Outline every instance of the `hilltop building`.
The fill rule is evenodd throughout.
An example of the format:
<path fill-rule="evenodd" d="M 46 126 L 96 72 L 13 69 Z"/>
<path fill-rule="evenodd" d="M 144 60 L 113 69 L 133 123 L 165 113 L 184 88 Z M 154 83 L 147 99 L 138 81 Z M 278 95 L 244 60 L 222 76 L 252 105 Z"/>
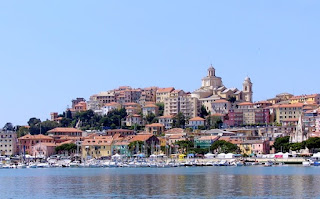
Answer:
<path fill-rule="evenodd" d="M 199 89 L 195 90 L 192 94 L 192 98 L 193 97 L 197 98 L 200 102 L 202 106 L 203 104 L 206 108 L 208 112 L 212 110 L 212 103 L 216 101 L 217 100 L 224 99 L 229 101 L 238 102 L 252 102 L 253 98 L 253 83 L 252 83 L 250 78 L 246 77 L 243 83 L 243 88 L 244 89 L 240 90 L 236 88 L 226 88 L 223 84 L 222 79 L 221 77 L 217 77 L 216 74 L 215 68 L 211 65 L 208 70 L 208 75 L 202 79 L 202 85 Z"/>

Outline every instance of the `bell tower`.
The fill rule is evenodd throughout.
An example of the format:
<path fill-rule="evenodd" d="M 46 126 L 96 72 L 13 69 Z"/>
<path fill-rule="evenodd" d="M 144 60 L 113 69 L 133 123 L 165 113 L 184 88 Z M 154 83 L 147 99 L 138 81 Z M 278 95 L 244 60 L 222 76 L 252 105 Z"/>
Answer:
<path fill-rule="evenodd" d="M 253 95 L 252 86 L 253 85 L 250 78 L 248 77 L 246 77 L 243 83 L 243 100 L 247 102 L 252 102 Z"/>

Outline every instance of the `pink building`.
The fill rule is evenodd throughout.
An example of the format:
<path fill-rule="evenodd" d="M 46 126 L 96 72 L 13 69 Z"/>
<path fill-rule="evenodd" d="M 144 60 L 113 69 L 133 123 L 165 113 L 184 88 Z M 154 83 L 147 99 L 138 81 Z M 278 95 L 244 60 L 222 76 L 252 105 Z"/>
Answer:
<path fill-rule="evenodd" d="M 39 157 L 50 157 L 50 156 L 55 154 L 56 153 L 55 149 L 57 145 L 54 143 L 39 143 L 35 145 L 32 148 L 32 156 Z"/>

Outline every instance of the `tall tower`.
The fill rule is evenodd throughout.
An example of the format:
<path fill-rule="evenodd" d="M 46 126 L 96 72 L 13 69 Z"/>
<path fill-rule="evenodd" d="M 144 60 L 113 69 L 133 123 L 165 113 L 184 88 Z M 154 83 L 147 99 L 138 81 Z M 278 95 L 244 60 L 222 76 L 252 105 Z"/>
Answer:
<path fill-rule="evenodd" d="M 243 100 L 247 102 L 252 102 L 253 91 L 252 90 L 252 85 L 253 85 L 250 78 L 248 77 L 246 77 L 243 83 Z"/>
<path fill-rule="evenodd" d="M 208 77 L 215 77 L 215 70 L 213 66 L 211 65 L 208 70 Z"/>
<path fill-rule="evenodd" d="M 307 140 L 307 136 L 305 132 L 304 126 L 302 120 L 302 115 L 299 116 L 298 124 L 297 124 L 295 133 L 290 135 L 290 143 L 295 143 L 305 141 Z"/>

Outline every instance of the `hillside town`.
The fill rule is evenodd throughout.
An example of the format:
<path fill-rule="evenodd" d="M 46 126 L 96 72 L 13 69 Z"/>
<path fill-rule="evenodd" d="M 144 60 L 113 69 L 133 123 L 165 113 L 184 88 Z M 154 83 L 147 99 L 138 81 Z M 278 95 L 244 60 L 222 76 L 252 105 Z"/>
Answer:
<path fill-rule="evenodd" d="M 202 80 L 200 88 L 192 92 L 185 91 L 174 87 L 162 88 L 155 87 L 141 88 L 132 88 L 128 86 L 122 86 L 115 89 L 94 94 L 88 99 L 78 97 L 72 100 L 71 106 L 62 113 L 52 112 L 49 120 L 45 121 L 35 118 L 30 118 L 28 125 L 15 127 L 9 123 L 0 131 L 0 155 L 8 157 L 18 155 L 22 157 L 29 156 L 36 158 L 47 158 L 57 154 L 71 156 L 76 156 L 83 160 L 108 158 L 117 154 L 129 157 L 143 154 L 148 157 L 154 155 L 164 155 L 168 157 L 179 157 L 191 154 L 201 157 L 206 154 L 231 153 L 239 154 L 246 157 L 255 157 L 282 152 L 287 152 L 294 156 L 312 155 L 318 147 L 307 141 L 311 139 L 317 139 L 320 135 L 320 94 L 312 94 L 295 96 L 289 93 L 281 93 L 271 98 L 260 101 L 253 102 L 253 83 L 249 77 L 245 77 L 241 89 L 235 88 L 228 88 L 224 85 L 221 77 L 216 76 L 216 69 L 212 65 L 207 69 L 207 74 Z M 233 150 L 228 148 L 226 143 L 236 146 Z"/>

